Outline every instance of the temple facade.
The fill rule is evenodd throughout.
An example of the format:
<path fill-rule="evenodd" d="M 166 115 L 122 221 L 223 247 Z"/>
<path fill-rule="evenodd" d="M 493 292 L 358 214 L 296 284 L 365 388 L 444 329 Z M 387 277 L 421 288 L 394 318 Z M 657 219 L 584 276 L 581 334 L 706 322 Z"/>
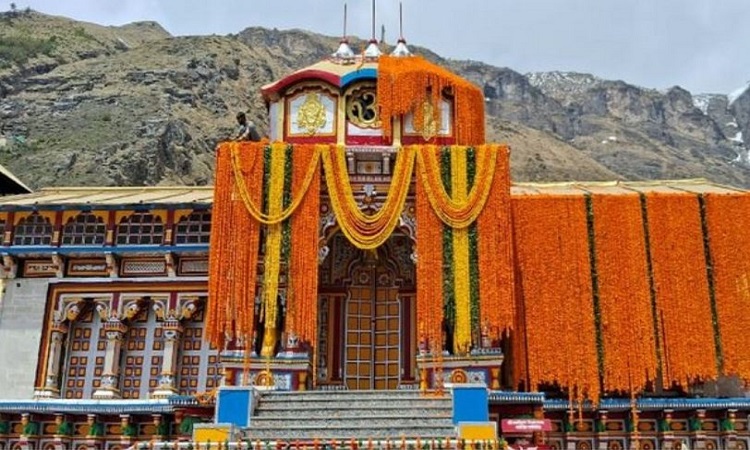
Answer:
<path fill-rule="evenodd" d="M 288 76 L 262 89 L 270 111 L 270 137 L 266 143 L 223 143 L 218 150 L 216 187 L 54 188 L 0 198 L 3 297 L 0 301 L 0 450 L 63 449 L 123 450 L 138 442 L 188 440 L 196 423 L 212 420 L 216 390 L 221 386 L 251 385 L 281 391 L 442 390 L 464 383 L 487 385 L 489 413 L 509 442 L 558 449 L 748 449 L 750 404 L 744 384 L 750 347 L 742 322 L 750 292 L 750 192 L 699 180 L 652 182 L 510 183 L 508 147 L 484 143 L 482 94 L 474 85 L 413 55 L 400 43 L 395 56 L 380 55 L 377 46 L 356 57 L 345 42 L 331 58 Z M 524 431 L 502 420 L 529 420 L 540 429 Z"/>

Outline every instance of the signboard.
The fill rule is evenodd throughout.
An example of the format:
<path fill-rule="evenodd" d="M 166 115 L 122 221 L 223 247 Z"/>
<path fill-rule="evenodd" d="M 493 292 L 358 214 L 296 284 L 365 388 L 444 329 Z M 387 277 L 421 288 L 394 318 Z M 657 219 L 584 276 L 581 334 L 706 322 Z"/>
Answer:
<path fill-rule="evenodd" d="M 502 419 L 501 424 L 501 429 L 503 433 L 529 433 L 547 431 L 551 431 L 552 429 L 551 423 L 549 419 Z"/>

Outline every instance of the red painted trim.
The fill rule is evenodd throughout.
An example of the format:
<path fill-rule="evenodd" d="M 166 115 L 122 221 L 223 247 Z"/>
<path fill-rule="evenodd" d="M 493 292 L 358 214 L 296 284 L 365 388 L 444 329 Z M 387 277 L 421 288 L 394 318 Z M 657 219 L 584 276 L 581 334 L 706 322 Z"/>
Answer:
<path fill-rule="evenodd" d="M 15 212 L 13 211 L 9 211 L 7 216 L 6 223 L 5 231 L 3 237 L 3 246 L 9 246 L 12 244 L 14 232 Z M 6 243 L 5 241 L 5 235 L 7 232 L 9 237 Z"/>
<path fill-rule="evenodd" d="M 383 136 L 353 136 L 347 134 L 345 141 L 347 145 L 375 145 L 379 146 L 381 145 L 385 146 L 387 145 L 391 145 L 391 139 L 387 137 Z"/>
<path fill-rule="evenodd" d="M 261 89 L 262 95 L 267 99 L 275 94 L 278 94 L 289 86 L 305 80 L 321 80 L 329 83 L 336 87 L 340 87 L 340 77 L 332 73 L 325 71 L 313 69 L 309 69 L 294 73 L 282 79 L 271 85 Z"/>
<path fill-rule="evenodd" d="M 337 142 L 337 136 L 327 136 L 323 137 L 317 136 L 291 137 L 285 136 L 284 141 L 288 143 L 295 144 L 310 144 L 329 143 L 329 144 Z"/>
<path fill-rule="evenodd" d="M 429 142 L 424 140 L 421 136 L 402 136 L 402 145 L 411 145 L 416 144 L 423 145 L 427 144 L 434 145 L 455 145 L 455 138 L 451 137 L 436 137 L 430 140 Z"/>

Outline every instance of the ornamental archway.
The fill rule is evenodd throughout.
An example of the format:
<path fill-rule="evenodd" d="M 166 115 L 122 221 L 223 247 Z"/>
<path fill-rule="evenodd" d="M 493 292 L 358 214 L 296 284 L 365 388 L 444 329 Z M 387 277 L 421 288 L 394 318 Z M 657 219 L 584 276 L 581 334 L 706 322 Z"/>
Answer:
<path fill-rule="evenodd" d="M 413 250 L 411 240 L 407 235 L 397 232 L 382 246 L 374 251 L 364 251 L 353 247 L 340 232 L 329 239 L 330 254 L 323 262 L 320 273 L 320 303 L 318 351 L 318 385 L 332 389 L 394 389 L 414 385 L 416 336 L 415 327 L 415 270 L 411 256 Z"/>

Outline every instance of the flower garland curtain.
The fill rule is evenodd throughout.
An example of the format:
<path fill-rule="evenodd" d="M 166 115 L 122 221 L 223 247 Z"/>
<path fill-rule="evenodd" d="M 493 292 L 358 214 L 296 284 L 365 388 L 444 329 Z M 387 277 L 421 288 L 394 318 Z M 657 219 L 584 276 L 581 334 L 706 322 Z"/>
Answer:
<path fill-rule="evenodd" d="M 711 379 L 717 377 L 717 364 L 705 260 L 704 245 L 698 197 L 694 195 L 649 193 L 646 197 L 653 275 L 664 364 L 663 377 L 666 386 L 674 382 L 686 387 L 692 379 Z"/>
<path fill-rule="evenodd" d="M 418 109 L 429 103 L 433 116 L 434 123 L 441 124 L 441 100 L 444 93 L 452 94 L 455 106 L 455 121 L 454 126 L 457 145 L 478 145 L 484 143 L 485 138 L 484 119 L 484 95 L 479 87 L 443 68 L 417 56 L 406 58 L 386 56 L 380 56 L 378 63 L 377 97 L 384 134 L 389 137 L 392 133 L 393 119 L 414 112 L 416 120 L 420 115 Z M 415 128 L 421 128 L 418 123 Z"/>
<path fill-rule="evenodd" d="M 651 305 L 651 299 L 641 204 L 638 195 L 594 195 L 592 199 L 595 250 L 597 267 L 600 314 L 604 324 L 602 328 L 604 357 L 603 383 L 606 391 L 639 392 L 644 390 L 648 382 L 655 380 L 657 367 L 656 347 Z"/>
<path fill-rule="evenodd" d="M 320 190 L 319 149 L 312 145 L 296 145 L 294 149 L 294 160 L 292 182 L 292 192 L 300 192 L 300 202 L 299 209 L 291 218 L 291 252 L 289 264 L 289 291 L 287 295 L 288 311 L 286 329 L 298 335 L 301 341 L 314 343 L 317 336 L 318 274 L 318 219 L 320 204 Z M 312 178 L 308 181 L 305 169 L 314 166 Z"/>
<path fill-rule="evenodd" d="M 597 403 L 600 395 L 592 295 L 591 270 L 588 247 L 587 213 L 584 196 L 555 196 L 541 194 L 513 198 L 513 224 L 517 239 L 517 254 L 524 307 L 522 321 L 526 331 L 526 352 L 529 388 L 534 390 L 542 383 L 556 383 L 569 390 L 571 397 L 580 401 L 586 397 Z"/>
<path fill-rule="evenodd" d="M 443 248 L 441 244 L 443 233 L 443 224 L 434 213 L 424 190 L 424 184 L 417 182 L 416 187 L 416 246 L 417 260 L 416 264 L 417 276 L 417 305 L 416 309 L 417 323 L 420 341 L 426 340 L 432 351 L 443 351 L 443 331 L 442 326 L 444 317 L 443 302 Z"/>
<path fill-rule="evenodd" d="M 746 380 L 750 379 L 750 345 L 745 318 L 750 300 L 750 195 L 746 194 L 723 195 L 719 194 L 707 194 L 705 198 L 709 245 L 713 268 L 714 287 L 720 331 L 725 374 L 737 375 Z"/>
<path fill-rule="evenodd" d="M 271 357 L 275 355 L 275 346 L 278 338 L 276 326 L 278 318 L 278 300 L 279 282 L 282 254 L 282 223 L 275 223 L 267 226 L 266 231 L 262 296 L 262 315 L 265 326 L 261 355 Z M 270 168 L 266 171 L 268 175 L 267 196 L 267 206 L 269 217 L 279 216 L 283 210 L 287 143 L 273 143 L 270 148 Z"/>
<path fill-rule="evenodd" d="M 416 148 L 411 146 L 403 148 L 398 154 L 393 173 L 388 195 L 380 210 L 371 215 L 364 214 L 355 202 L 346 165 L 345 149 L 341 146 L 325 146 L 321 147 L 326 183 L 335 215 L 338 223 L 345 236 L 358 248 L 365 250 L 371 250 L 380 246 L 389 238 L 400 219 L 409 189 L 415 161 Z"/>
<path fill-rule="evenodd" d="M 233 143 L 223 143 L 218 147 L 215 180 L 209 262 L 208 297 L 206 324 L 206 337 L 216 348 L 223 349 L 227 341 L 239 338 L 246 342 L 252 342 L 255 321 L 254 312 L 256 272 L 260 234 L 260 224 L 250 219 L 240 202 L 239 194 L 235 186 L 239 178 L 244 182 L 253 201 L 259 202 L 261 198 L 264 166 L 262 157 L 264 145 L 255 143 Z M 238 163 L 236 172 L 232 167 L 232 154 L 240 152 L 245 156 Z"/>
<path fill-rule="evenodd" d="M 515 288 L 513 250 L 513 239 L 511 229 L 510 164 L 510 152 L 508 146 L 487 146 L 496 151 L 495 159 L 493 181 L 485 205 L 477 219 L 479 286 L 480 310 L 480 325 L 488 328 L 494 337 L 501 331 L 512 327 L 515 321 Z M 481 154 L 487 147 L 481 146 L 478 149 Z"/>
<path fill-rule="evenodd" d="M 438 147 L 432 146 L 420 146 L 417 152 L 417 170 L 419 174 L 419 180 L 424 186 L 424 190 L 435 212 L 445 224 L 455 229 L 463 229 L 474 223 L 484 208 L 490 193 L 496 173 L 497 156 L 499 147 L 494 145 L 484 145 L 477 148 L 477 170 L 476 179 L 471 190 L 468 194 L 462 191 L 459 195 L 448 195 L 441 179 L 441 170 Z M 457 159 L 451 159 L 451 164 L 462 164 L 461 171 L 465 173 L 466 147 L 455 146 L 451 148 L 452 155 L 460 153 L 464 156 Z"/>

